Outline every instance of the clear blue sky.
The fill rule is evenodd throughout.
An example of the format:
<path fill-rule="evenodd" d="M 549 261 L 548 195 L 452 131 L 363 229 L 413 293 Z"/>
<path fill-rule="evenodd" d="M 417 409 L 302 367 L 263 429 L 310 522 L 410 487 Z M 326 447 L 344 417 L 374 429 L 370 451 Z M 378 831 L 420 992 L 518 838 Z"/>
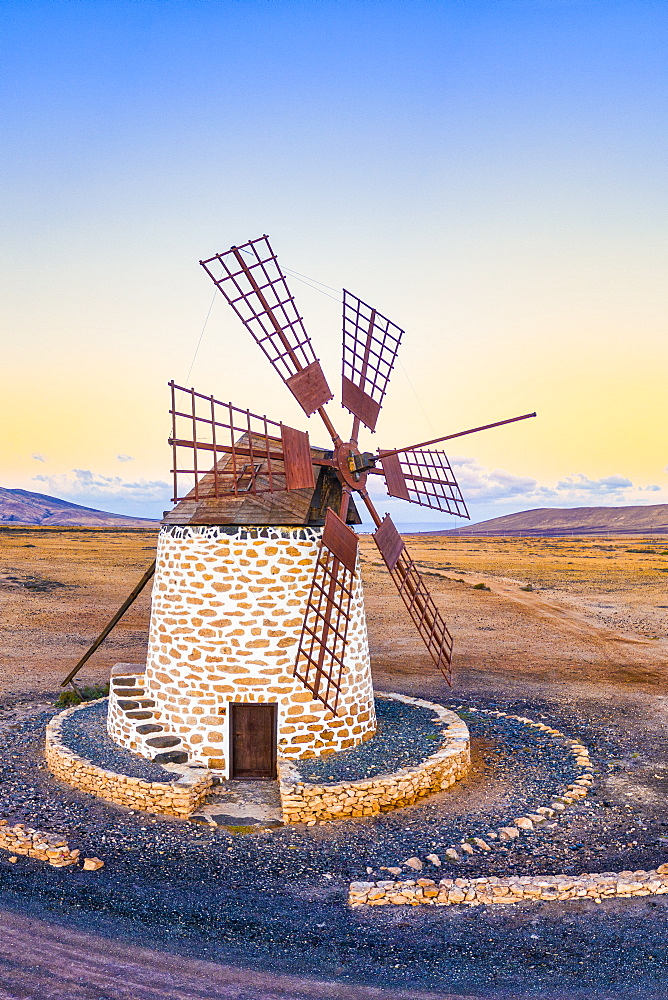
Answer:
<path fill-rule="evenodd" d="M 349 287 L 407 328 L 406 341 L 377 436 L 365 444 L 390 446 L 537 408 L 540 420 L 461 443 L 454 452 L 475 518 L 536 506 L 668 502 L 666 427 L 666 127 L 668 6 L 664 1 L 526 0 L 399 2 L 204 0 L 197 2 L 4 2 L 0 10 L 2 99 L 3 365 L 1 388 L 10 429 L 0 456 L 1 484 L 49 492 L 108 509 L 159 514 L 169 494 L 165 381 L 186 378 L 213 292 L 197 260 L 267 231 L 285 264 L 336 287 Z M 299 412 L 221 300 L 213 307 L 191 380 L 203 390 L 301 426 Z M 294 286 L 333 384 L 339 371 L 340 319 L 337 303 Z M 414 520 L 414 511 L 393 505 L 396 520 Z"/>

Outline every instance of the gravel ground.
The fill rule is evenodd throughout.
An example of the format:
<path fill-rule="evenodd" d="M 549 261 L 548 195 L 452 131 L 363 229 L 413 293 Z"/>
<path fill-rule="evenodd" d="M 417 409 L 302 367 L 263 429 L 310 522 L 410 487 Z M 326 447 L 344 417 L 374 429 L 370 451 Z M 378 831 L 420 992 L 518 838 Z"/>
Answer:
<path fill-rule="evenodd" d="M 101 766 L 125 775 L 151 781 L 171 782 L 178 779 L 179 775 L 167 770 L 160 765 L 140 757 L 120 747 L 108 736 L 106 726 L 108 699 L 104 698 L 91 703 L 87 706 L 75 712 L 63 721 L 61 732 L 64 742 L 75 752 Z"/>
<path fill-rule="evenodd" d="M 23 720 L 7 718 L 4 733 L 5 754 L 0 775 L 0 816 L 68 835 L 70 846 L 105 859 L 103 871 L 55 870 L 23 857 L 15 866 L 0 858 L 2 904 L 35 915 L 49 915 L 86 929 L 203 958 L 393 988 L 438 989 L 503 996 L 508 983 L 514 996 L 583 989 L 592 997 L 659 997 L 668 972 L 665 938 L 668 910 L 665 898 L 589 903 L 520 905 L 502 913 L 491 908 L 393 908 L 351 912 L 345 904 L 348 881 L 366 876 L 366 869 L 441 850 L 464 833 L 484 833 L 487 827 L 530 810 L 574 776 L 571 757 L 560 754 L 557 744 L 520 724 L 463 711 L 471 732 L 474 762 L 471 774 L 456 787 L 419 805 L 367 821 L 356 820 L 307 828 L 286 828 L 241 836 L 113 807 L 55 781 L 45 770 L 41 750 L 47 713 L 34 707 Z M 494 707 L 550 722 L 589 745 L 599 778 L 590 798 L 569 810 L 556 827 L 443 869 L 465 875 L 601 871 L 652 867 L 666 860 L 664 810 L 638 794 L 626 802 L 627 788 L 650 788 L 662 749 L 657 741 L 636 745 L 632 737 L 583 715 L 577 727 L 554 704 L 477 698 L 478 707 Z"/>
<path fill-rule="evenodd" d="M 388 773 L 419 763 L 434 752 L 443 740 L 443 728 L 437 715 L 430 710 L 383 698 L 375 698 L 377 729 L 373 737 L 359 746 L 327 757 L 307 759 L 298 763 L 299 772 L 308 781 L 353 781 Z"/>

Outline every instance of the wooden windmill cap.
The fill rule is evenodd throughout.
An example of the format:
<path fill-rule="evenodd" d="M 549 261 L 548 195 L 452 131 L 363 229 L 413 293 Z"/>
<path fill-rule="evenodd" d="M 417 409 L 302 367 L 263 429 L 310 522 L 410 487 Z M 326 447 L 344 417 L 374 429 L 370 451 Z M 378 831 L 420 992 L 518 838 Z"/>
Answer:
<path fill-rule="evenodd" d="M 230 455 L 223 455 L 216 465 L 217 485 L 212 470 L 200 479 L 197 484 L 171 511 L 165 512 L 162 523 L 166 525 L 324 526 L 327 508 L 340 504 L 341 485 L 332 470 L 313 463 L 313 481 L 316 487 L 268 492 L 245 492 L 245 485 L 249 481 L 248 473 L 240 472 L 236 473 L 236 493 L 230 470 Z M 348 524 L 361 524 L 361 518 L 351 499 L 346 520 Z M 329 458 L 333 453 L 323 448 L 311 447 L 312 458 Z M 230 494 L 221 497 L 221 481 L 229 478 Z M 245 436 L 237 442 L 242 446 L 249 438 Z M 256 479 L 261 483 L 263 473 L 261 468 Z"/>

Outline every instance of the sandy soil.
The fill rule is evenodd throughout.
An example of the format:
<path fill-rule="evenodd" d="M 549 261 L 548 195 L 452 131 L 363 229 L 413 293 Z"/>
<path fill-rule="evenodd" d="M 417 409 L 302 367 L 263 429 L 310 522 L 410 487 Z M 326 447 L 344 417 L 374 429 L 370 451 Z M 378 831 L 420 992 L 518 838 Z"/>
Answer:
<path fill-rule="evenodd" d="M 456 639 L 455 687 L 499 675 L 553 683 L 607 685 L 651 692 L 665 686 L 668 663 L 668 552 L 665 541 L 621 538 L 607 540 L 424 538 L 414 536 L 408 539 L 410 553 L 426 576 L 434 596 Z M 153 558 L 156 533 L 151 530 L 1 528 L 0 533 L 0 678 L 4 693 L 54 689 L 133 588 Z M 428 657 L 421 646 L 371 538 L 361 539 L 369 630 L 376 674 L 430 672 Z M 145 648 L 150 596 L 148 587 L 82 672 L 83 681 L 104 681 L 113 662 L 141 659 Z M 478 582 L 487 584 L 489 591 L 472 589 Z"/>
<path fill-rule="evenodd" d="M 498 684 L 501 675 L 531 683 L 628 686 L 649 692 L 665 685 L 668 653 L 668 554 L 663 543 L 655 544 L 622 538 L 603 541 L 516 539 L 450 539 L 409 537 L 408 550 L 428 580 L 431 591 L 456 639 L 455 687 L 491 678 Z M 415 643 L 411 624 L 400 611 L 401 605 L 370 538 L 362 541 L 367 589 L 367 606 L 375 669 L 380 671 L 413 670 L 427 659 Z M 402 667 L 397 665 L 396 642 L 401 650 Z M 653 549 L 656 554 L 628 550 Z M 489 590 L 473 589 L 482 582 Z"/>
<path fill-rule="evenodd" d="M 4 693 L 54 690 L 122 603 L 154 559 L 157 531 L 101 529 L 0 528 L 0 679 Z M 107 681 L 112 663 L 142 656 L 146 641 L 150 600 L 150 585 L 131 608 L 81 675 L 83 682 Z"/>

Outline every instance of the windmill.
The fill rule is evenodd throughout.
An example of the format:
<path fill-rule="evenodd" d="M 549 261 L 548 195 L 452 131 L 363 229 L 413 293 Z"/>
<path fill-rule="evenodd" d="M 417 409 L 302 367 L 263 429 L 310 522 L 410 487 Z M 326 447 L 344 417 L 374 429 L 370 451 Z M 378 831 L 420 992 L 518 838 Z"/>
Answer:
<path fill-rule="evenodd" d="M 535 416 L 526 414 L 401 448 L 361 451 L 359 441 L 361 425 L 374 432 L 404 331 L 349 291 L 343 291 L 342 405 L 353 418 L 347 441 L 336 430 L 327 408 L 333 396 L 284 275 L 266 235 L 200 262 L 308 417 L 318 415 L 332 444 L 327 448 L 312 446 L 308 433 L 171 382 L 174 509 L 165 514 L 157 556 L 148 662 L 140 689 L 118 668 L 115 702 L 112 684 L 109 731 L 118 741 L 156 758 L 179 760 L 179 748 L 237 776 L 272 776 L 276 753 L 311 756 L 354 745 L 374 734 L 375 720 L 358 559 L 358 536 L 351 526 L 361 521 L 355 501 L 362 501 L 375 526 L 372 538 L 431 658 L 450 685 L 453 641 L 445 622 L 389 514 L 381 518 L 367 491 L 369 476 L 381 476 L 390 496 L 467 519 L 468 511 L 446 454 L 432 446 L 453 438 Z M 274 557 L 294 575 L 295 588 L 277 566 L 266 569 Z M 287 712 L 302 712 L 301 729 L 280 709 L 281 701 Z M 226 733 L 218 730 L 221 715 L 233 715 Z M 229 662 L 238 663 L 243 676 L 229 677 Z M 281 588 L 270 584 L 287 579 L 280 600 L 270 595 Z M 258 677 L 248 677 L 247 663 L 256 663 Z M 289 613 L 288 605 L 298 609 L 297 617 L 275 618 Z M 122 692 L 132 694 L 122 715 Z M 202 650 L 211 668 L 202 670 Z"/>

